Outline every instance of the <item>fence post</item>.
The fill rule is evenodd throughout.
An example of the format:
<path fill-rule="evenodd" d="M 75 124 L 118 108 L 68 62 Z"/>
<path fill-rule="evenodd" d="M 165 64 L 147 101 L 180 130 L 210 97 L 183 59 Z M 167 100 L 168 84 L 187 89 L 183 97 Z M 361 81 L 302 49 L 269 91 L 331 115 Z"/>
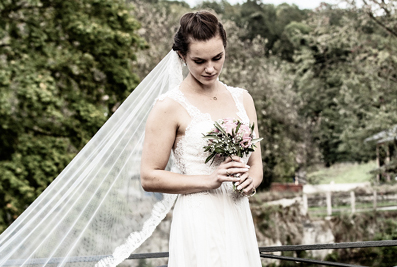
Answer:
<path fill-rule="evenodd" d="M 379 153 L 380 155 L 379 150 L 379 144 L 377 144 L 376 147 L 376 152 L 377 157 L 376 159 L 377 167 L 379 170 L 380 166 L 380 158 L 378 157 L 380 157 Z M 380 174 L 379 172 L 376 176 L 377 184 L 381 183 L 380 182 Z"/>
<path fill-rule="evenodd" d="M 376 210 L 377 208 L 377 193 L 375 190 L 373 193 L 373 209 Z"/>
<path fill-rule="evenodd" d="M 351 206 L 352 214 L 354 214 L 356 210 L 355 207 L 355 192 L 353 191 L 350 192 L 351 198 Z"/>
<path fill-rule="evenodd" d="M 332 206 L 331 195 L 331 191 L 327 191 L 326 194 L 327 210 L 327 212 L 328 216 L 332 216 Z"/>
<path fill-rule="evenodd" d="M 308 198 L 306 193 L 303 193 L 303 206 L 304 214 L 307 215 L 308 211 Z"/>

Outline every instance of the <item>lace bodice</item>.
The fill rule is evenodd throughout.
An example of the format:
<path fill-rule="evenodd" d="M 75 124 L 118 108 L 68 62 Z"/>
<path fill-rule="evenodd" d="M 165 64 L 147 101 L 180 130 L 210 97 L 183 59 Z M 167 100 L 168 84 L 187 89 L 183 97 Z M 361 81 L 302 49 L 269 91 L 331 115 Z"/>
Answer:
<path fill-rule="evenodd" d="M 233 190 L 232 182 L 224 182 L 218 188 L 195 193 L 179 195 L 174 207 L 169 246 L 170 255 L 168 263 L 169 267 L 184 266 L 209 267 L 227 266 L 234 267 L 260 267 L 261 265 L 255 234 L 255 230 L 249 206 L 248 198 Z M 187 111 L 190 116 L 191 120 L 186 129 L 185 134 L 175 145 L 173 150 L 174 166 L 182 173 L 188 175 L 210 175 L 224 159 L 219 157 L 212 163 L 205 164 L 205 160 L 209 156 L 209 152 L 204 152 L 203 147 L 207 144 L 207 140 L 202 135 L 208 133 L 215 125 L 209 113 L 204 113 L 190 103 L 179 89 L 175 89 L 162 96 L 161 99 L 168 97 L 181 104 Z M 250 123 L 243 104 L 243 89 L 227 87 L 232 96 L 237 107 L 237 111 L 234 117 L 245 123 Z M 248 157 L 242 158 L 247 163 Z"/>
<path fill-rule="evenodd" d="M 176 88 L 160 96 L 159 100 L 164 100 L 167 96 L 182 105 L 187 111 L 191 118 L 190 122 L 186 129 L 185 134 L 178 142 L 173 150 L 174 166 L 180 173 L 190 175 L 206 175 L 211 174 L 222 161 L 224 159 L 215 159 L 213 164 L 208 163 L 204 164 L 206 159 L 209 155 L 209 153 L 204 151 L 203 147 L 208 143 L 203 137 L 203 133 L 207 133 L 213 128 L 214 122 L 209 113 L 203 113 L 196 107 L 189 103 L 179 88 Z M 237 111 L 236 115 L 243 123 L 249 123 L 249 119 L 244 108 L 243 101 L 243 95 L 244 89 L 226 86 L 228 90 L 231 94 L 237 107 Z M 243 159 L 248 162 L 248 156 Z"/>

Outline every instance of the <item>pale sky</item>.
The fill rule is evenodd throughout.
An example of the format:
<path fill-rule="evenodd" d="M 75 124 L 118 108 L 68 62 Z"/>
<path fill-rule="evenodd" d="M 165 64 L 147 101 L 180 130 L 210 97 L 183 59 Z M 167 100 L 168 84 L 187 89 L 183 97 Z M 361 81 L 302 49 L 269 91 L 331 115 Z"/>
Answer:
<path fill-rule="evenodd" d="M 331 4 L 335 4 L 340 1 L 336 0 L 262 0 L 262 3 L 267 4 L 271 4 L 278 5 L 284 3 L 292 4 L 296 4 L 300 9 L 311 9 L 315 8 L 319 6 L 321 2 L 326 2 Z M 201 2 L 203 1 L 201 0 L 184 0 L 192 7 Z M 228 0 L 228 2 L 232 4 L 241 3 L 246 2 L 243 0 Z"/>

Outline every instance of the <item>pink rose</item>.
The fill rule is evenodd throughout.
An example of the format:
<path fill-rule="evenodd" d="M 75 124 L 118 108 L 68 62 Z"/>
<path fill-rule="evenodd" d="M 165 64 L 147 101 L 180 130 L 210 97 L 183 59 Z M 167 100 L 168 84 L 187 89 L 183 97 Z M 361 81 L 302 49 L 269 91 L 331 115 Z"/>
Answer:
<path fill-rule="evenodd" d="M 247 134 L 245 133 L 251 134 L 251 129 L 249 128 L 250 127 L 244 124 L 242 124 L 239 129 L 239 134 L 242 135 Z"/>
<path fill-rule="evenodd" d="M 232 130 L 236 128 L 236 123 L 234 119 L 232 118 L 224 118 L 223 121 L 222 126 L 228 134 L 232 134 Z"/>
<path fill-rule="evenodd" d="M 236 128 L 236 124 L 233 122 L 226 122 L 223 126 L 225 130 L 228 134 L 232 134 L 232 130 Z"/>
<path fill-rule="evenodd" d="M 240 144 L 242 147 L 247 148 L 252 145 L 251 140 L 245 141 L 244 140 L 240 142 Z"/>
<path fill-rule="evenodd" d="M 240 143 L 241 146 L 245 148 L 249 147 L 250 145 L 251 147 L 252 141 L 251 143 L 252 139 L 252 137 L 251 139 L 250 133 L 244 132 L 243 136 L 242 137 L 242 141 Z"/>

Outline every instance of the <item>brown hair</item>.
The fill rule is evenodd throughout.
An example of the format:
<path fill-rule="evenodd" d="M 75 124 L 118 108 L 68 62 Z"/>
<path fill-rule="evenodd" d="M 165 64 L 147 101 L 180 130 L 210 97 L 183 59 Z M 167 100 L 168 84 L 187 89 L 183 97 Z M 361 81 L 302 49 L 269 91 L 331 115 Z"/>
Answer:
<path fill-rule="evenodd" d="M 219 35 L 222 39 L 224 47 L 226 48 L 227 42 L 226 32 L 225 31 L 222 24 L 219 21 L 215 15 L 208 11 L 201 11 L 194 13 L 185 13 L 180 20 L 180 25 L 179 29 L 175 35 L 174 39 L 174 43 L 172 47 L 173 51 L 178 51 L 182 56 L 186 56 L 189 48 L 190 41 L 191 39 L 199 41 L 207 41 L 210 39 Z"/>

